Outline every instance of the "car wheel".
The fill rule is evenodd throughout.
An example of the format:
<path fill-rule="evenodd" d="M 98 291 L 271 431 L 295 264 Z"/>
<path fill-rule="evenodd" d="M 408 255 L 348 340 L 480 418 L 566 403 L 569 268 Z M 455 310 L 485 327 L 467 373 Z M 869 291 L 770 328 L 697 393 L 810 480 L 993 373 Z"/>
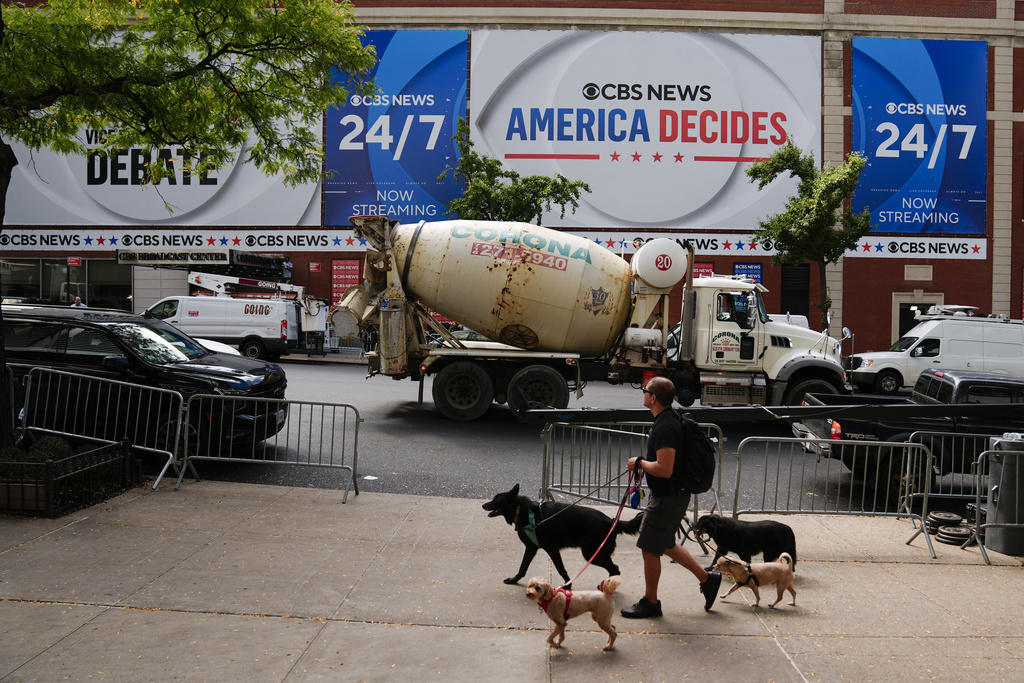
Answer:
<path fill-rule="evenodd" d="M 838 395 L 839 391 L 835 386 L 826 380 L 814 378 L 816 379 L 809 379 L 798 382 L 787 390 L 783 404 L 790 406 L 796 406 L 801 405 L 805 395 L 812 393 Z"/>
<path fill-rule="evenodd" d="M 897 393 L 903 384 L 901 376 L 896 372 L 892 370 L 887 370 L 880 373 L 876 379 L 875 384 L 875 390 L 877 393 L 889 395 Z"/>
<path fill-rule="evenodd" d="M 469 421 L 477 419 L 483 415 L 491 405 L 494 396 L 493 381 L 484 369 L 472 362 L 457 362 L 443 368 L 433 380 L 432 395 L 436 406 L 442 414 L 450 419 L 461 421 Z"/>
<path fill-rule="evenodd" d="M 561 409 L 567 407 L 569 398 L 568 386 L 564 377 L 552 368 L 542 365 L 530 365 L 519 370 L 510 381 L 507 399 L 510 409 L 517 415 L 527 408 L 535 406 Z"/>
<path fill-rule="evenodd" d="M 263 359 L 267 358 L 267 353 L 262 341 L 251 339 L 243 342 L 239 349 L 242 355 L 254 359 Z"/>

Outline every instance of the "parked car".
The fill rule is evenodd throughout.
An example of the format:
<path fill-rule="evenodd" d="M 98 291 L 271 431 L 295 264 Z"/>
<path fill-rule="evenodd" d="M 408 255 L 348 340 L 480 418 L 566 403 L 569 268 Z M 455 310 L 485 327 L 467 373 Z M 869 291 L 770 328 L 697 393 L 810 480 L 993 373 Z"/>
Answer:
<path fill-rule="evenodd" d="M 194 339 L 167 323 L 120 311 L 85 308 L 2 305 L 3 331 L 6 356 L 15 383 L 15 405 L 24 405 L 25 379 L 32 368 L 50 368 L 82 375 L 177 391 L 186 399 L 193 394 L 210 394 L 242 398 L 285 398 L 286 372 L 276 364 L 235 355 L 210 352 Z M 284 424 L 286 413 L 273 403 L 245 401 L 225 402 L 224 414 L 205 413 L 191 417 L 190 428 L 218 435 L 224 442 L 247 442 L 263 440 L 277 433 Z M 89 409 L 91 417 L 96 414 L 97 406 L 86 406 L 90 397 L 56 396 L 43 407 L 47 414 Z M 130 412 L 138 419 L 145 420 L 144 407 L 116 405 L 107 410 Z"/>

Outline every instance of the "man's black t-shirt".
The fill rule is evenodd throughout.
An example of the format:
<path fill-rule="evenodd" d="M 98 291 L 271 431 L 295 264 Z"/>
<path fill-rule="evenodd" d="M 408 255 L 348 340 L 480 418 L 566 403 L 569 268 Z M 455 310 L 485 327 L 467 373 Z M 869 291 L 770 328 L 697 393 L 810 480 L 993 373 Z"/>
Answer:
<path fill-rule="evenodd" d="M 685 457 L 682 425 L 670 408 L 664 410 L 654 418 L 647 445 L 647 451 L 645 459 L 652 462 L 657 460 L 656 454 L 659 449 L 668 447 L 675 449 L 674 469 L 680 467 Z M 659 477 L 646 473 L 648 485 L 653 495 L 675 495 L 681 492 L 681 487 L 669 478 Z"/>

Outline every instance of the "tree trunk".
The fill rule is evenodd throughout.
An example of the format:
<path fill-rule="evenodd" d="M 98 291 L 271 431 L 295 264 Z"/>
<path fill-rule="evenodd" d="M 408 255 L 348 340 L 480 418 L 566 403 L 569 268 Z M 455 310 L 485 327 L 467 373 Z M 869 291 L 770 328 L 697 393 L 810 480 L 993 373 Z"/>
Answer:
<path fill-rule="evenodd" d="M 828 315 L 831 305 L 830 297 L 828 293 L 826 271 L 827 264 L 824 262 L 818 262 L 820 293 L 820 305 L 819 305 L 823 330 L 830 333 L 828 319 Z"/>
<path fill-rule="evenodd" d="M 0 310 L 0 447 L 13 446 L 15 441 L 14 420 L 15 415 L 12 403 L 12 392 L 11 377 L 7 367 L 5 348 L 2 330 L 3 325 L 2 310 Z M 0 231 L 4 222 L 6 203 L 6 198 L 13 170 L 18 163 L 13 149 L 0 137 Z M 2 294 L 2 286 L 0 286 L 0 294 Z"/>

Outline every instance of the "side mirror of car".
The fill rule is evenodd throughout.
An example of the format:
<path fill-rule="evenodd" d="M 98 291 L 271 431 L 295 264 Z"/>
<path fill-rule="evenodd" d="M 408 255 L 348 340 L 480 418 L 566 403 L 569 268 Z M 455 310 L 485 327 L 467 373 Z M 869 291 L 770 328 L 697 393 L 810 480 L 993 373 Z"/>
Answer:
<path fill-rule="evenodd" d="M 104 357 L 102 364 L 105 369 L 124 374 L 128 374 L 130 370 L 129 362 L 126 356 L 111 355 Z"/>

